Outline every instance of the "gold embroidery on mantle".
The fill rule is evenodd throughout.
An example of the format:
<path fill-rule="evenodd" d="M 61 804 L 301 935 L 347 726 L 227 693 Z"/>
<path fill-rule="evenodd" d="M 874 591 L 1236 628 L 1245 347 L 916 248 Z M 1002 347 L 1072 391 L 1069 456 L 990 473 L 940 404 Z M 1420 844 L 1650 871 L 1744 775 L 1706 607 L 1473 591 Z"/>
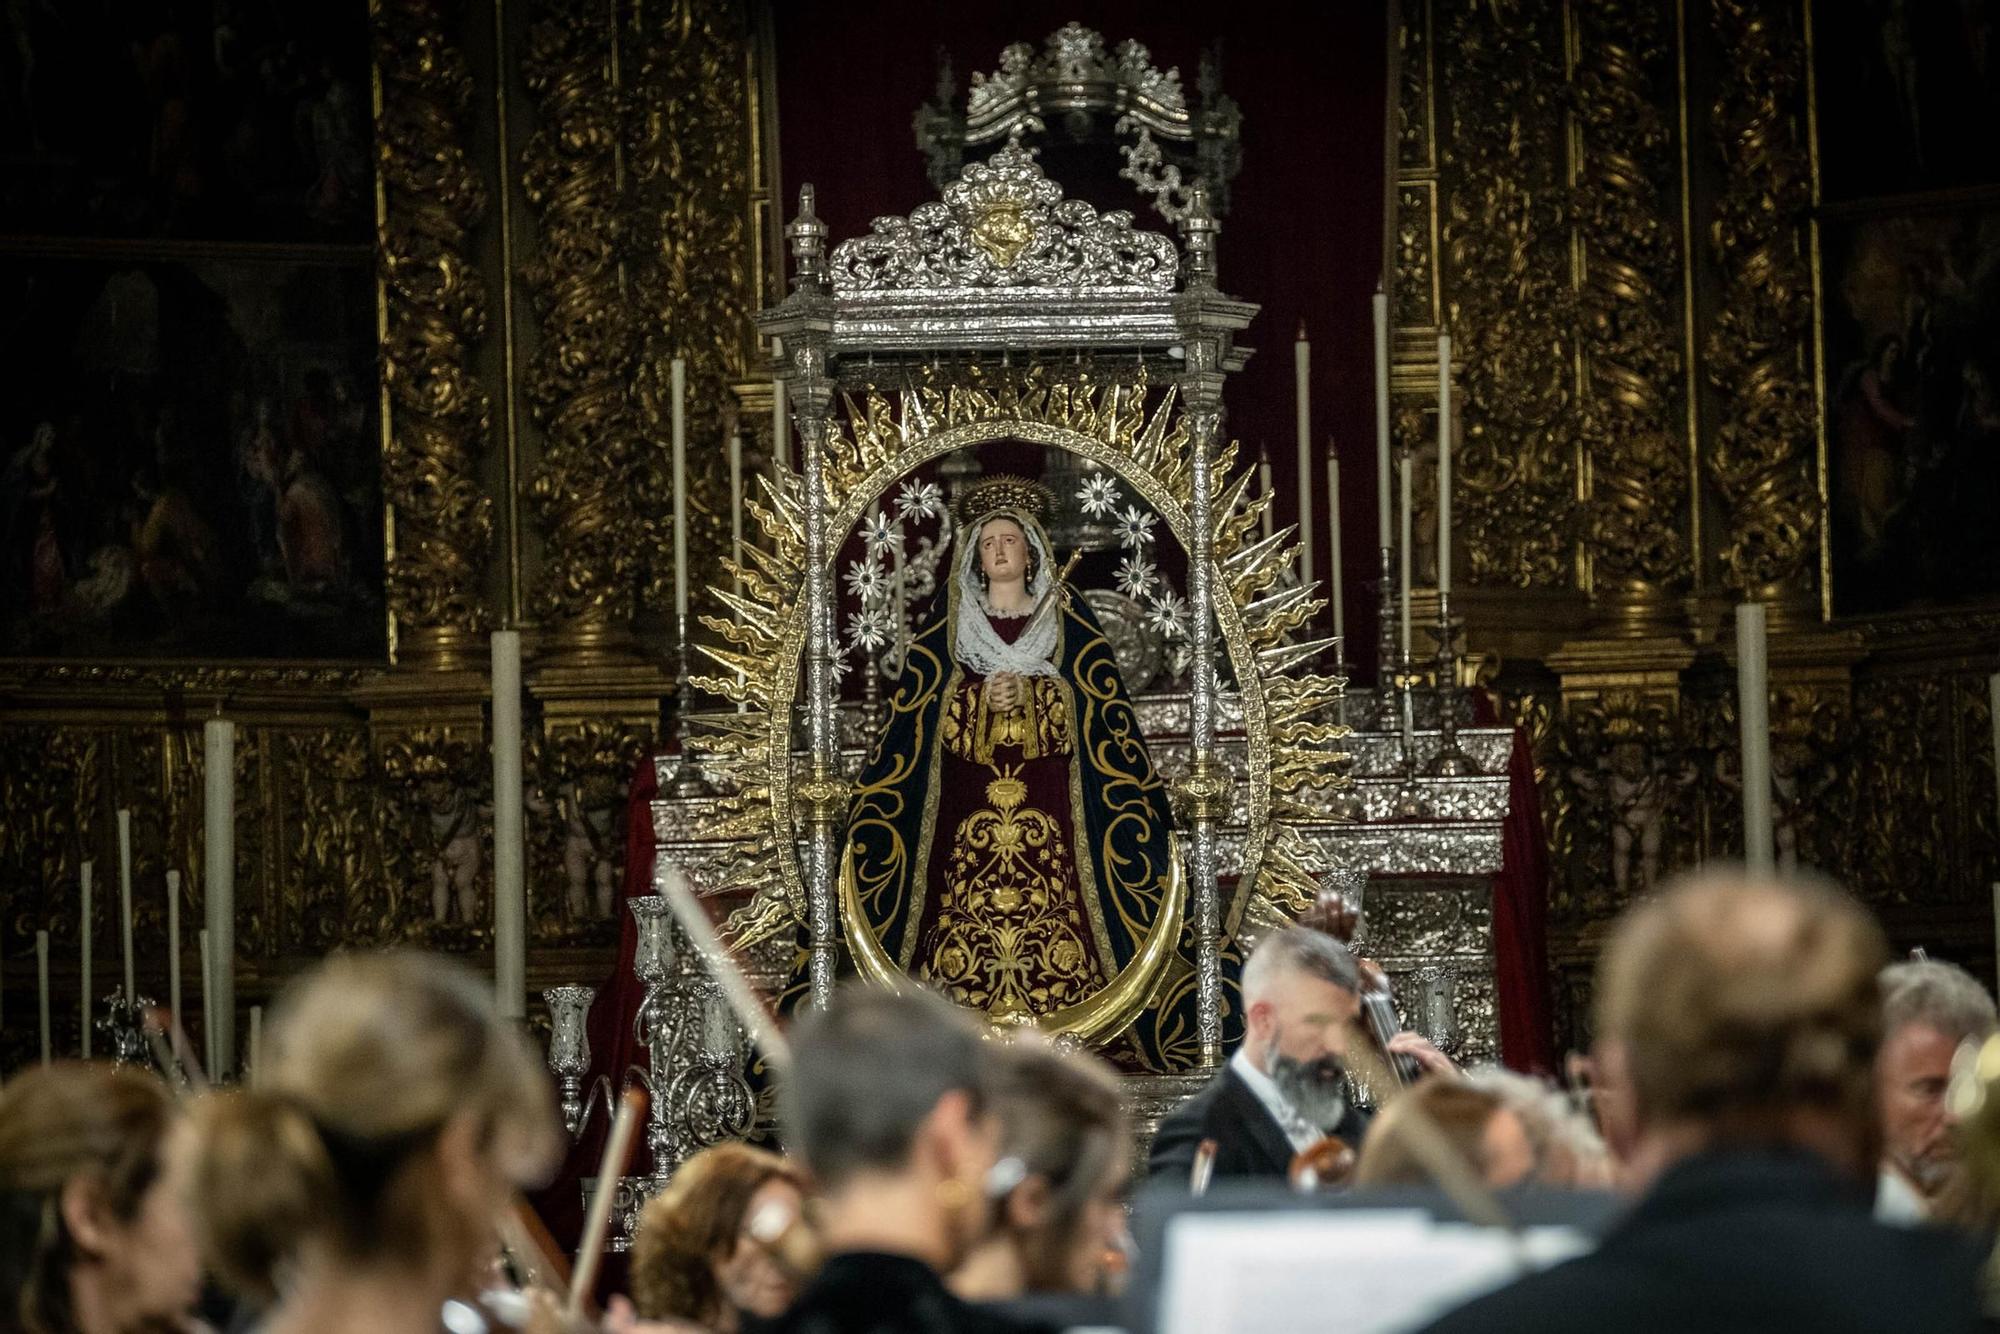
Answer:
<path fill-rule="evenodd" d="M 1000 767 L 985 791 L 991 806 L 969 816 L 957 826 L 938 918 L 920 954 L 930 961 L 927 976 L 953 1001 L 988 1012 L 996 1020 L 1020 1022 L 1074 1003 L 1104 984 L 1101 970 L 1082 939 L 1083 915 L 1072 853 L 1060 823 L 1048 813 L 1027 804 L 1028 789 L 1017 768 Z"/>
<path fill-rule="evenodd" d="M 1061 684 L 1052 677 L 1029 678 L 1022 706 L 998 712 L 987 707 L 984 682 L 969 682 L 950 694 L 941 725 L 941 738 L 951 753 L 976 764 L 993 765 L 998 748 L 1019 751 L 1018 759 L 1069 756 L 1073 749 L 1068 702 Z"/>

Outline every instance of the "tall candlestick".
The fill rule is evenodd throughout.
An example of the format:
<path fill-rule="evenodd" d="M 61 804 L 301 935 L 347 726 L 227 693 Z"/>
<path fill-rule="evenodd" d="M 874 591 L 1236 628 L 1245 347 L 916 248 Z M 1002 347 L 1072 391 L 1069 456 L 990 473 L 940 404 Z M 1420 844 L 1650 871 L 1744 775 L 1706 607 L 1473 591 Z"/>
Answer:
<path fill-rule="evenodd" d="M 1389 344 L 1387 298 L 1385 293 L 1378 291 L 1372 301 L 1374 329 L 1377 465 L 1378 532 L 1380 546 L 1390 546 L 1392 521 L 1391 502 L 1391 453 Z"/>
<path fill-rule="evenodd" d="M 1330 532 L 1330 572 L 1333 634 L 1343 640 L 1342 651 L 1344 656 L 1344 611 L 1341 494 L 1339 458 L 1333 447 L 1333 442 L 1329 439 L 1328 456 L 1328 524 Z"/>
<path fill-rule="evenodd" d="M 48 1066 L 52 1061 L 49 967 L 49 932 L 45 929 L 36 931 L 36 945 L 40 1051 L 42 1066 Z"/>
<path fill-rule="evenodd" d="M 525 897 L 520 632 L 502 629 L 491 636 L 492 748 L 494 806 L 494 935 L 496 1000 L 499 1013 L 508 1017 L 524 1016 L 526 995 L 525 956 L 526 910 Z"/>
<path fill-rule="evenodd" d="M 1399 460 L 1400 468 L 1399 598 L 1400 606 L 1400 654 L 1405 667 L 1412 659 L 1412 623 L 1411 612 L 1413 525 L 1413 458 L 1410 451 L 1405 451 Z"/>
<path fill-rule="evenodd" d="M 209 1040 L 210 1076 L 217 1083 L 227 1078 L 233 1067 L 234 1035 L 234 903 L 235 806 L 234 771 L 235 728 L 233 722 L 218 717 L 204 723 L 205 804 L 204 809 L 204 873 L 205 919 L 210 954 L 205 969 L 204 1021 Z"/>
<path fill-rule="evenodd" d="M 133 909 L 131 877 L 131 811 L 121 807 L 116 813 L 120 863 L 120 915 L 124 994 L 129 1002 L 136 998 Z"/>
<path fill-rule="evenodd" d="M 682 357 L 672 359 L 670 376 L 672 397 L 671 445 L 673 498 L 673 545 L 675 569 L 675 607 L 677 616 L 684 618 L 688 611 L 687 533 L 686 504 L 686 428 L 685 417 L 686 363 Z"/>
<path fill-rule="evenodd" d="M 1736 607 L 1738 702 L 1741 743 L 1741 774 L 1746 866 L 1753 872 L 1770 873 L 1775 865 L 1769 720 L 1766 609 L 1762 603 L 1747 603 Z"/>
<path fill-rule="evenodd" d="M 168 1003 L 170 1012 L 176 1022 L 182 1021 L 182 980 L 180 907 L 181 879 L 179 871 L 170 869 L 166 874 L 167 897 L 168 971 Z"/>
<path fill-rule="evenodd" d="M 1273 479 L 1271 466 L 1267 455 L 1260 451 L 1259 472 L 1258 481 L 1260 492 L 1267 500 L 1260 519 L 1261 532 L 1262 538 L 1269 539 L 1275 531 L 1275 498 L 1273 494 Z"/>
<path fill-rule="evenodd" d="M 83 1059 L 90 1059 L 92 1046 L 91 1020 L 93 983 L 92 979 L 93 863 L 85 860 L 80 869 L 80 940 L 79 944 L 81 1031 L 80 1052 Z"/>
<path fill-rule="evenodd" d="M 1313 486 L 1310 434 L 1310 348 L 1305 325 L 1302 319 L 1295 343 L 1297 490 L 1299 509 L 1299 567 L 1301 583 L 1309 584 L 1313 581 L 1314 524 L 1311 506 Z"/>
<path fill-rule="evenodd" d="M 1437 574 L 1438 588 L 1441 595 L 1449 593 L 1451 584 L 1452 415 L 1451 408 L 1451 336 L 1442 333 L 1438 339 L 1438 419 Z"/>
<path fill-rule="evenodd" d="M 214 973 L 209 931 L 205 927 L 197 931 L 204 1038 L 206 1062 L 211 1082 L 214 1082 L 218 1068 L 214 1003 Z"/>

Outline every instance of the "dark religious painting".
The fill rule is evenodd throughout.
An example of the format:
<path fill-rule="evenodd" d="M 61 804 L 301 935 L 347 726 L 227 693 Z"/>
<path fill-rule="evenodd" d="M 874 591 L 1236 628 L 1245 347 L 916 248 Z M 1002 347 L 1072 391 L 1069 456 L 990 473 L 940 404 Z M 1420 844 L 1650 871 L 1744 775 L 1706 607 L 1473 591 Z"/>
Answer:
<path fill-rule="evenodd" d="M 366 4 L 297 0 L 16 0 L 0 5 L 0 231 L 37 234 L 266 240 L 368 241 L 372 217 L 370 80 Z"/>
<path fill-rule="evenodd" d="M 382 658 L 386 652 L 382 588 L 383 533 L 373 280 L 366 267 L 225 260 L 160 261 L 13 259 L 0 262 L 0 446 L 0 651 L 12 655 L 333 658 Z"/>
<path fill-rule="evenodd" d="M 2000 183 L 2000 77 L 2000 0 L 1820 0 L 1812 6 L 1823 197 L 1838 200 Z"/>
<path fill-rule="evenodd" d="M 1849 614 L 1963 603 L 2000 596 L 2000 381 L 2000 207 L 1893 213 L 1824 222 L 1826 433 L 1833 518 L 1833 589 L 1836 613 Z"/>

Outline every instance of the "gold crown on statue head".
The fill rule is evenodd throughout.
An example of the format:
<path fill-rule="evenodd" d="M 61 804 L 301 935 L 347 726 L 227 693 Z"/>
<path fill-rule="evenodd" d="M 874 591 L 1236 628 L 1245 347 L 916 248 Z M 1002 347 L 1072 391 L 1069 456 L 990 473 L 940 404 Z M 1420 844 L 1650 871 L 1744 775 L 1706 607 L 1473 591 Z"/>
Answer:
<path fill-rule="evenodd" d="M 1011 475 L 995 475 L 975 483 L 960 496 L 956 506 L 957 516 L 961 525 L 972 525 L 998 511 L 1011 510 L 1027 514 L 1038 522 L 1045 522 L 1054 507 L 1055 498 L 1051 490 L 1041 482 Z"/>

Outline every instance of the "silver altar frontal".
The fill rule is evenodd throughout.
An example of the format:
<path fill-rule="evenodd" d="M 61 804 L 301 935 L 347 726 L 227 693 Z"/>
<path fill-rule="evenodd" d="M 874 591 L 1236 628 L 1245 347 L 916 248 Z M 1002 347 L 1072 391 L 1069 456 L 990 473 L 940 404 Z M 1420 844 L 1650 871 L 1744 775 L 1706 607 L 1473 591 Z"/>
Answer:
<path fill-rule="evenodd" d="M 1171 792 L 1193 955 L 1197 1058 L 1185 1075 L 1134 1076 L 1134 1103 L 1149 1113 L 1223 1059 L 1223 949 L 1296 917 L 1330 878 L 1352 887 L 1371 878 L 1364 945 L 1397 982 L 1409 1020 L 1463 1058 L 1496 1054 L 1489 878 L 1499 869 L 1511 732 L 1448 726 L 1463 702 L 1446 670 L 1421 702 L 1406 674 L 1401 709 L 1348 699 L 1337 645 L 1311 636 L 1319 589 L 1298 579 L 1293 531 L 1261 527 L 1272 500 L 1223 428 L 1223 384 L 1249 354 L 1234 341 L 1256 312 L 1218 285 L 1218 225 L 1198 184 L 1178 217 L 1178 241 L 1064 195 L 1016 135 L 987 161 L 968 164 L 938 199 L 830 248 L 808 185 L 789 227 L 792 294 L 757 318 L 796 440 L 744 504 L 758 534 L 708 599 L 701 650 L 718 670 L 682 683 L 715 699 L 713 709 L 685 712 L 681 753 L 660 759 L 656 876 L 685 875 L 698 894 L 732 904 L 721 934 L 757 982 L 776 994 L 804 947 L 804 1004 L 830 997 L 844 946 L 836 867 L 849 793 L 875 731 L 879 674 L 900 649 L 900 626 L 844 642 L 838 622 L 839 552 L 853 531 L 883 518 L 916 470 L 1000 440 L 1038 446 L 1091 496 L 1118 488 L 1186 552 L 1185 596 L 1152 588 L 1150 614 L 1104 618 L 1153 760 Z M 715 1070 L 716 1044 L 653 1017 L 650 1036 L 686 1032 L 685 1050 L 653 1050 L 655 1087 L 673 1087 L 676 1061 Z M 866 675 L 862 699 L 839 686 L 853 659 Z M 656 1146 L 676 1158 L 698 1145 L 691 1130 Z M 676 1125 L 720 1127 L 738 1117 L 676 1115 Z M 1469 764 L 1431 765 L 1454 736 Z M 1353 730 L 1401 714 L 1402 732 Z"/>

